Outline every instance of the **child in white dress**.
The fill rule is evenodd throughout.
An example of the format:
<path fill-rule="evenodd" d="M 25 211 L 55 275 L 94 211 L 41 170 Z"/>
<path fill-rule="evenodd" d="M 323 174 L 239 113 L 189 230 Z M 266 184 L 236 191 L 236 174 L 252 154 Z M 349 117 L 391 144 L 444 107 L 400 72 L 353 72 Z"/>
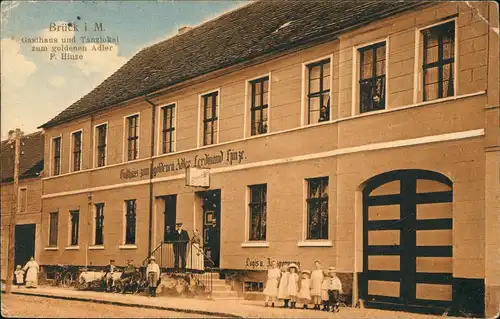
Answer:
<path fill-rule="evenodd" d="M 309 275 L 310 277 L 310 271 L 308 270 L 302 270 L 301 274 L 302 276 L 300 283 L 300 289 L 298 295 L 299 300 L 303 303 L 303 309 L 308 309 L 308 303 L 309 303 L 311 299 L 310 290 L 310 280 Z"/>
<path fill-rule="evenodd" d="M 284 264 L 281 268 L 281 278 L 279 283 L 278 294 L 278 299 L 283 300 L 284 300 L 284 308 L 288 308 L 289 298 L 290 300 L 287 289 L 289 276 L 291 274 L 285 269 L 287 269 L 285 265 Z"/>
<path fill-rule="evenodd" d="M 24 284 L 24 271 L 22 269 L 21 265 L 17 265 L 15 273 L 16 281 L 18 287 L 19 289 L 20 285 Z"/>
<path fill-rule="evenodd" d="M 278 295 L 278 286 L 279 280 L 281 276 L 281 272 L 277 265 L 277 261 L 273 260 L 271 263 L 272 268 L 268 269 L 267 280 L 266 285 L 264 291 L 264 295 L 266 296 L 265 303 L 265 307 L 268 307 L 268 304 L 271 299 L 272 304 L 271 304 L 274 308 L 274 304 Z"/>
<path fill-rule="evenodd" d="M 320 260 L 315 260 L 314 262 L 315 268 L 316 269 L 312 271 L 311 278 L 311 285 L 310 283 L 311 288 L 310 292 L 314 306 L 313 310 L 320 310 L 321 298 L 321 291 L 323 279 L 324 277 L 322 268 Z"/>
<path fill-rule="evenodd" d="M 295 309 L 296 307 L 298 288 L 299 277 L 298 272 L 298 267 L 295 263 L 291 263 L 288 268 L 289 272 L 288 286 L 287 291 L 288 289 L 288 294 L 290 297 L 291 302 L 290 309 Z"/>
<path fill-rule="evenodd" d="M 328 294 L 329 280 L 328 273 L 326 270 L 322 273 L 324 274 L 322 283 L 321 288 L 321 298 L 323 305 L 323 309 L 320 310 L 325 311 L 329 311 L 329 298 Z"/>

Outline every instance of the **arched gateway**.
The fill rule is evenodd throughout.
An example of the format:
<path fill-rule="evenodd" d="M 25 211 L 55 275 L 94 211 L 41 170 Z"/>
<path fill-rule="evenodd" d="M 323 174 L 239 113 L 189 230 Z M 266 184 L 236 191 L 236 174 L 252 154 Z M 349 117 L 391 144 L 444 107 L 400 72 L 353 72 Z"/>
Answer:
<path fill-rule="evenodd" d="M 453 295 L 452 254 L 452 181 L 441 174 L 431 171 L 410 169 L 393 171 L 381 174 L 368 180 L 363 191 L 363 272 L 360 278 L 360 296 L 368 307 L 441 313 L 452 304 Z"/>

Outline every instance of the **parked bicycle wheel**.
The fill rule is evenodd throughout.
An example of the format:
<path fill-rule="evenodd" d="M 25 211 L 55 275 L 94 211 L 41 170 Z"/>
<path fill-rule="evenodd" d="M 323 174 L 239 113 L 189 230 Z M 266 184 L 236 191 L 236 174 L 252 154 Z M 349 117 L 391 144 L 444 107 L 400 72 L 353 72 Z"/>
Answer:
<path fill-rule="evenodd" d="M 63 286 L 64 288 L 68 288 L 72 286 L 74 282 L 73 275 L 72 273 L 68 272 L 64 275 L 63 280 Z"/>

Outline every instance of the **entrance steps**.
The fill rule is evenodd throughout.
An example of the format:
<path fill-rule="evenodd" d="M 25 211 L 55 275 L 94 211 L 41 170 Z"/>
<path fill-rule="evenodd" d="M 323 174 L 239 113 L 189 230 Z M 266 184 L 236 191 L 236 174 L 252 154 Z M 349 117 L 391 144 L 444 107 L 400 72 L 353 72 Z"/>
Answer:
<path fill-rule="evenodd" d="M 214 275 L 212 278 L 212 291 L 211 295 L 212 299 L 221 300 L 232 300 L 239 299 L 238 294 L 237 292 L 232 290 L 231 285 L 226 283 L 226 281 L 222 279 L 219 279 L 219 275 L 217 272 L 216 277 Z"/>

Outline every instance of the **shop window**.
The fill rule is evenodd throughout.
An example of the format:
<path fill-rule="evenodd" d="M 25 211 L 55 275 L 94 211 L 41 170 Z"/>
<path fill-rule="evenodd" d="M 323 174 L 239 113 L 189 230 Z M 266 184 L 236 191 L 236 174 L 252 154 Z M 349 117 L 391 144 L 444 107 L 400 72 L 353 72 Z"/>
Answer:
<path fill-rule="evenodd" d="M 250 213 L 249 220 L 250 220 L 249 239 L 251 241 L 266 241 L 266 226 L 267 204 L 267 187 L 266 183 L 261 185 L 257 185 L 249 186 L 250 195 L 249 212 Z"/>
<path fill-rule="evenodd" d="M 76 246 L 78 245 L 79 231 L 79 211 L 70 211 L 71 232 L 70 241 L 70 245 L 72 246 Z"/>
<path fill-rule="evenodd" d="M 72 133 L 72 139 L 73 151 L 72 149 L 73 155 L 73 171 L 79 171 L 81 168 L 81 162 L 82 142 L 82 131 L 80 131 Z"/>
<path fill-rule="evenodd" d="M 61 166 L 61 137 L 56 137 L 54 138 L 53 139 L 53 175 L 58 175 L 60 174 Z"/>
<path fill-rule="evenodd" d="M 328 239 L 328 177 L 322 177 L 307 180 L 308 189 L 307 196 L 307 239 Z"/>
<path fill-rule="evenodd" d="M 262 282 L 255 282 L 245 281 L 244 284 L 244 292 L 263 292 L 264 288 L 264 283 Z"/>
<path fill-rule="evenodd" d="M 138 132 L 139 115 L 138 114 L 130 116 L 126 117 L 127 127 L 127 161 L 136 160 L 138 157 L 138 143 L 139 139 Z"/>
<path fill-rule="evenodd" d="M 106 165 L 106 152 L 107 128 L 107 124 L 104 124 L 97 126 L 97 167 L 101 167 Z"/>
<path fill-rule="evenodd" d="M 455 42 L 455 22 L 452 21 L 429 28 L 422 31 L 424 49 L 423 50 L 423 100 L 425 101 L 452 96 L 454 95 L 454 74 L 453 74 L 455 59 L 455 54 L 454 50 Z"/>
<path fill-rule="evenodd" d="M 307 65 L 308 77 L 308 92 L 307 96 L 308 100 L 308 119 L 307 123 L 310 124 L 317 123 L 330 120 L 330 59 L 327 59 Z"/>
<path fill-rule="evenodd" d="M 58 236 L 58 212 L 54 212 L 49 214 L 49 246 L 57 246 Z"/>
<path fill-rule="evenodd" d="M 217 143 L 218 119 L 218 91 L 217 91 L 202 96 L 203 108 L 203 145 L 211 145 Z"/>
<path fill-rule="evenodd" d="M 20 188 L 19 191 L 19 212 L 26 212 L 27 210 L 27 188 Z"/>
<path fill-rule="evenodd" d="M 386 82 L 386 77 L 385 73 L 386 65 L 386 42 L 381 42 L 358 49 L 360 60 L 359 95 L 360 109 L 360 113 L 370 112 L 377 110 L 381 110 L 385 108 Z"/>
<path fill-rule="evenodd" d="M 133 200 L 127 200 L 125 201 L 126 207 L 126 213 L 125 217 L 126 221 L 125 228 L 125 244 L 135 244 L 136 240 L 136 201 L 135 199 Z"/>
<path fill-rule="evenodd" d="M 103 245 L 103 236 L 104 216 L 104 203 L 99 203 L 95 205 L 96 210 L 95 219 L 95 235 L 94 244 L 97 245 Z"/>
<path fill-rule="evenodd" d="M 268 117 L 269 83 L 269 78 L 267 76 L 256 80 L 250 81 L 251 89 L 251 136 L 267 133 L 268 129 Z"/>
<path fill-rule="evenodd" d="M 171 104 L 162 108 L 162 154 L 173 152 L 175 150 L 174 146 L 175 120 L 175 110 L 176 104 Z"/>

